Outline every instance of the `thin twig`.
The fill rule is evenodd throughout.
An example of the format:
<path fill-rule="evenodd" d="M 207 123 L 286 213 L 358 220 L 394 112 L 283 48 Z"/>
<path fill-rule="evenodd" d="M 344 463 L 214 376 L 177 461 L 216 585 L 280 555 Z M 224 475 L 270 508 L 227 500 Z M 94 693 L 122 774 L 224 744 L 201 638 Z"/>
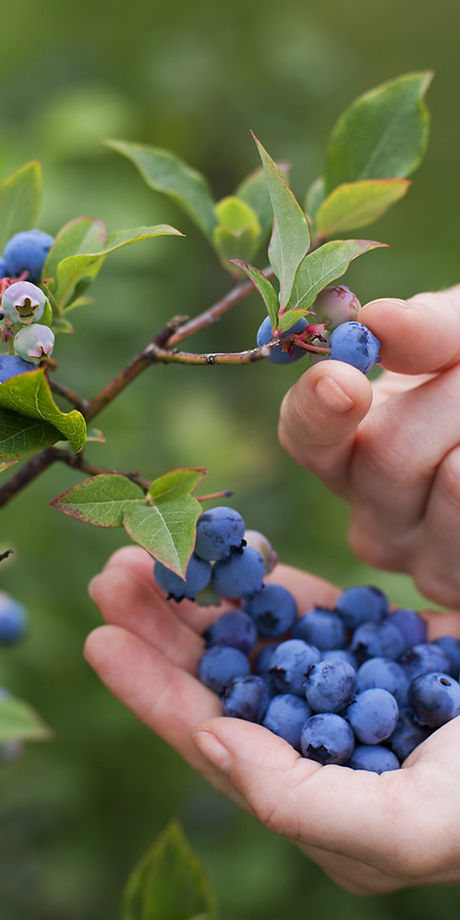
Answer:
<path fill-rule="evenodd" d="M 76 408 L 84 414 L 88 408 L 89 402 L 77 392 L 72 390 L 66 386 L 57 382 L 51 378 L 47 378 L 52 391 L 62 396 Z"/>

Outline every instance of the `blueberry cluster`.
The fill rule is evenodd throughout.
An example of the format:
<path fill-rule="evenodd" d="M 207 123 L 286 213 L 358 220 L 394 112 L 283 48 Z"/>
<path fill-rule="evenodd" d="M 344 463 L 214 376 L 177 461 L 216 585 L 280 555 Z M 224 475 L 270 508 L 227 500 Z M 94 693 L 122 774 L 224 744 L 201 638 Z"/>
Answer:
<path fill-rule="evenodd" d="M 243 519 L 234 509 L 219 507 L 206 512 L 198 519 L 196 545 L 184 581 L 156 561 L 153 574 L 160 587 L 174 600 L 191 599 L 211 581 L 220 596 L 240 603 L 220 615 L 203 633 L 206 649 L 197 666 L 199 680 L 221 697 L 223 714 L 260 723 L 287 741 L 305 756 L 323 764 L 338 764 L 379 773 L 395 769 L 434 730 L 460 714 L 460 639 L 449 636 L 429 642 L 424 620 L 412 609 L 400 608 L 390 612 L 388 599 L 380 589 L 372 586 L 356 586 L 344 590 L 333 609 L 317 605 L 298 617 L 295 599 L 288 589 L 264 578 L 277 561 L 268 539 L 256 532 L 246 531 Z"/>

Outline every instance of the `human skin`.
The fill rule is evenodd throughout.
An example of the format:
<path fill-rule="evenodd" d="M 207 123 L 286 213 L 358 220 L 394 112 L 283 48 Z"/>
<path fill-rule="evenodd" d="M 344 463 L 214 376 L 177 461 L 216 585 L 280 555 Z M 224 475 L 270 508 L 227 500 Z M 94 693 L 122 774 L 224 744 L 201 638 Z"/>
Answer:
<path fill-rule="evenodd" d="M 356 894 L 377 894 L 421 884 L 458 884 L 460 880 L 460 767 L 458 757 L 460 742 L 460 721 L 459 717 L 436 731 L 412 753 L 399 770 L 379 775 L 336 765 L 322 766 L 299 755 L 288 743 L 260 725 L 222 716 L 219 698 L 195 678 L 197 662 L 205 647 L 200 633 L 218 616 L 218 608 L 201 608 L 189 601 L 169 602 L 153 580 L 151 558 L 140 548 L 128 547 L 113 554 L 102 573 L 91 582 L 90 592 L 106 624 L 92 631 L 85 644 L 85 657 L 108 688 L 146 725 L 172 747 L 209 782 L 272 831 L 290 839 L 340 886 Z M 314 576 L 280 564 L 268 578 L 285 585 L 294 595 L 300 612 L 315 604 L 333 606 L 340 589 Z M 431 640 L 443 634 L 460 634 L 458 612 L 442 614 L 425 612 Z"/>
<path fill-rule="evenodd" d="M 349 542 L 354 553 L 367 564 L 388 570 L 407 572 L 425 597 L 447 607 L 460 607 L 460 414 L 459 410 L 460 374 L 460 285 L 442 292 L 420 294 L 407 301 L 392 299 L 375 300 L 363 307 L 357 317 L 380 339 L 383 373 L 372 384 L 363 373 L 342 362 L 327 360 L 310 367 L 285 396 L 281 409 L 279 429 L 280 442 L 297 462 L 312 472 L 350 504 Z"/>

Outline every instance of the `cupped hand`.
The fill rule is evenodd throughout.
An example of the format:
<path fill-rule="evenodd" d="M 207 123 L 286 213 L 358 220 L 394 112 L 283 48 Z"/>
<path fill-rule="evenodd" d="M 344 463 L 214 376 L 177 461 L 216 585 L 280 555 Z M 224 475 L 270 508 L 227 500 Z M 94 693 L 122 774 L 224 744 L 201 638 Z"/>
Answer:
<path fill-rule="evenodd" d="M 460 743 L 460 717 L 439 729 L 408 757 L 401 770 L 378 775 L 335 765 L 322 766 L 299 755 L 288 743 L 258 724 L 222 717 L 219 698 L 196 679 L 196 666 L 204 647 L 200 633 L 221 611 L 216 608 L 201 608 L 190 602 L 169 603 L 152 579 L 152 560 L 145 552 L 132 546 L 114 553 L 103 572 L 91 582 L 91 594 L 106 623 L 91 633 L 85 645 L 85 656 L 106 686 L 154 732 L 161 737 L 212 784 L 274 832 L 291 839 L 337 883 L 356 894 L 373 894 L 421 884 L 460 883 L 460 765 L 458 755 Z M 269 579 L 286 585 L 296 597 L 299 615 L 316 603 L 332 606 L 340 592 L 328 582 L 279 564 Z M 460 634 L 458 614 L 426 614 L 432 639 L 441 634 Z"/>
<path fill-rule="evenodd" d="M 385 569 L 409 572 L 423 595 L 445 606 L 460 606 L 460 373 L 460 285 L 443 292 L 422 294 L 408 300 L 377 300 L 363 307 L 358 317 L 380 340 L 383 372 L 373 385 L 360 371 L 341 362 L 329 360 L 313 365 L 295 384 L 282 402 L 279 431 L 281 443 L 296 461 L 320 477 L 329 488 L 349 501 L 351 514 L 349 542 L 356 555 L 369 564 Z"/>

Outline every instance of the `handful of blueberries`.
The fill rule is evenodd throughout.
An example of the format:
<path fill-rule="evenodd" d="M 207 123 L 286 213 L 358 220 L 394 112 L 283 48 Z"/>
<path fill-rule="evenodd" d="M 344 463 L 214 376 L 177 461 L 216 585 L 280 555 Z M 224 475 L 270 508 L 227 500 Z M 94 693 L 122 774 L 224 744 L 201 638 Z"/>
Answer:
<path fill-rule="evenodd" d="M 400 608 L 390 612 L 388 599 L 378 587 L 360 586 L 344 589 L 333 609 L 317 606 L 297 617 L 296 601 L 287 588 L 272 582 L 264 583 L 264 576 L 272 571 L 277 558 L 267 538 L 254 531 L 246 531 L 242 515 L 229 507 L 218 507 L 203 513 L 197 523 L 196 544 L 184 580 L 156 561 L 153 574 L 157 583 L 173 600 L 193 599 L 211 582 L 217 594 L 240 604 L 221 614 L 202 634 L 207 647 L 198 664 L 198 678 L 221 697 L 223 714 L 259 723 L 287 741 L 304 756 L 323 764 L 339 764 L 380 773 L 398 768 L 411 752 L 435 730 L 460 713 L 460 640 L 449 635 L 429 643 L 424 620 L 412 609 Z M 276 640 L 254 653 L 258 638 Z"/>

